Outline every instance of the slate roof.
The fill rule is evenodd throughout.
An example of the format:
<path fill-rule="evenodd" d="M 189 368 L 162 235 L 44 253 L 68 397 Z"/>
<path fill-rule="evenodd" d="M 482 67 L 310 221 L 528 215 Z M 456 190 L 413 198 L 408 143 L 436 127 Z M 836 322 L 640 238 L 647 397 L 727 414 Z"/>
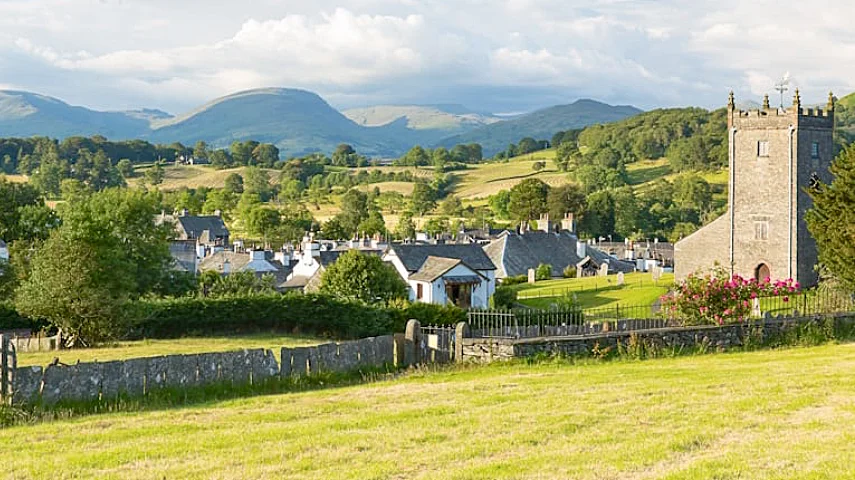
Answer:
<path fill-rule="evenodd" d="M 457 259 L 429 256 L 419 270 L 410 276 L 410 280 L 431 282 L 437 278 L 441 277 L 445 273 L 462 263 L 462 261 Z"/>
<path fill-rule="evenodd" d="M 476 270 L 496 270 L 496 266 L 478 244 L 439 244 L 435 245 L 415 244 L 394 244 L 389 248 L 401 261 L 406 269 L 410 272 L 417 272 L 429 257 L 440 257 L 448 259 L 459 259 L 470 268 Z"/>
<path fill-rule="evenodd" d="M 194 240 L 172 240 L 169 246 L 170 253 L 174 261 L 174 269 L 176 270 L 195 274 L 196 266 L 196 244 Z"/>
<path fill-rule="evenodd" d="M 574 266 L 583 259 L 577 255 L 577 237 L 567 232 L 556 233 L 537 231 L 530 231 L 523 234 L 508 232 L 484 247 L 484 251 L 499 268 L 499 277 L 505 277 L 523 275 L 527 275 L 529 268 L 536 268 L 541 264 L 548 264 L 552 266 L 554 274 L 560 275 L 567 266 Z M 586 246 L 586 255 L 599 265 L 608 260 L 611 271 L 633 272 L 634 265 L 618 260 L 591 246 Z"/>
<path fill-rule="evenodd" d="M 212 238 L 229 237 L 229 232 L 221 217 L 217 216 L 178 216 L 176 220 L 189 238 L 200 238 L 205 230 L 209 231 Z"/>
<path fill-rule="evenodd" d="M 7 246 L 6 242 L 4 240 L 0 239 L 0 248 L 6 248 Z"/>

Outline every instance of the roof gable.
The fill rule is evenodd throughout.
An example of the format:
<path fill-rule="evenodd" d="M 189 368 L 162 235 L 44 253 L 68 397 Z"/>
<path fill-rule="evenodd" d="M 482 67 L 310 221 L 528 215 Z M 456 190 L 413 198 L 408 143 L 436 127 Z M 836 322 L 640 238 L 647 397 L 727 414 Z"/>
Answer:
<path fill-rule="evenodd" d="M 408 272 L 417 272 L 429 257 L 436 257 L 460 260 L 473 270 L 497 270 L 495 265 L 480 246 L 475 244 L 439 244 L 435 245 L 413 244 L 394 244 L 389 248 L 401 261 Z"/>

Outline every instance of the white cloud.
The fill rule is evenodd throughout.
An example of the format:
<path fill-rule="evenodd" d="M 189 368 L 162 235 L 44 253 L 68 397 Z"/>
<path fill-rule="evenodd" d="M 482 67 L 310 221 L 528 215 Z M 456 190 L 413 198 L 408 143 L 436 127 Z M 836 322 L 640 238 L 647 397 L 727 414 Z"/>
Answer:
<path fill-rule="evenodd" d="M 0 2 L 0 82 L 22 86 L 85 104 L 122 104 L 143 101 L 175 110 L 239 89 L 268 86 L 305 87 L 342 102 L 432 102 L 434 97 L 498 109 L 542 106 L 541 97 L 572 99 L 586 96 L 647 107 L 679 104 L 722 105 L 731 87 L 741 96 L 757 97 L 772 90 L 772 82 L 785 70 L 793 71 L 806 98 L 823 97 L 830 87 L 842 93 L 855 89 L 855 38 L 843 14 L 850 7 L 846 0 L 828 0 L 824 8 L 801 2 L 699 0 L 695 2 L 630 0 L 456 0 L 452 2 L 421 2 L 413 0 L 246 0 L 242 2 L 181 1 L 4 0 Z M 489 93 L 478 94 L 480 86 L 486 91 L 532 92 L 529 100 L 522 93 L 505 99 Z"/>

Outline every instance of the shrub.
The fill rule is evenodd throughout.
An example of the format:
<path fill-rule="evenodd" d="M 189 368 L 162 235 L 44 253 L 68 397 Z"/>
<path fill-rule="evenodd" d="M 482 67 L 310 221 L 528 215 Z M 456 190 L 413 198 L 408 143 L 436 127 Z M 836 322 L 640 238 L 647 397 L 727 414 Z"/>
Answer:
<path fill-rule="evenodd" d="M 504 286 L 508 286 L 527 283 L 528 279 L 527 275 L 519 275 L 517 276 L 510 276 L 505 278 L 500 282 Z"/>
<path fill-rule="evenodd" d="M 490 307 L 496 309 L 509 309 L 513 308 L 517 300 L 518 294 L 515 289 L 503 285 L 498 287 L 493 295 L 490 299 Z"/>
<path fill-rule="evenodd" d="M 390 311 L 398 314 L 398 319 L 393 327 L 395 332 L 403 332 L 407 321 L 410 319 L 416 319 L 423 325 L 455 325 L 460 322 L 465 322 L 467 319 L 467 314 L 465 310 L 453 305 L 439 305 L 417 302 L 412 302 L 406 301 L 391 306 Z"/>
<path fill-rule="evenodd" d="M 547 280 L 551 279 L 552 275 L 552 266 L 548 264 L 539 264 L 535 272 L 535 276 L 536 280 Z"/>
<path fill-rule="evenodd" d="M 738 275 L 731 276 L 720 266 L 705 275 L 691 274 L 674 292 L 662 297 L 663 313 L 668 317 L 678 319 L 687 325 L 718 324 L 740 322 L 750 317 L 752 302 L 760 297 L 782 297 L 784 302 L 789 301 L 789 296 L 799 289 L 799 284 L 791 279 L 773 282 L 769 277 L 761 280 L 745 279 Z"/>
<path fill-rule="evenodd" d="M 44 328 L 48 325 L 44 322 L 37 321 L 21 315 L 17 312 L 14 306 L 11 302 L 0 302 L 0 330 L 21 329 L 28 329 L 36 331 Z"/>
<path fill-rule="evenodd" d="M 565 268 L 562 273 L 563 273 L 564 278 L 576 278 L 577 276 L 577 269 L 574 265 L 570 265 Z"/>

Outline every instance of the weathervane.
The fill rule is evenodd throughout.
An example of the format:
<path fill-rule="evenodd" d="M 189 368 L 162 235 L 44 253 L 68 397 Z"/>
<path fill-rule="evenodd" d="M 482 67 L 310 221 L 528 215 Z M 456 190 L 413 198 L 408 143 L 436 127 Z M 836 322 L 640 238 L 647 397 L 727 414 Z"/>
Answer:
<path fill-rule="evenodd" d="M 788 91 L 789 87 L 789 72 L 786 72 L 779 83 L 775 84 L 774 89 L 780 93 L 780 100 L 781 98 L 780 108 L 783 109 L 784 107 L 784 93 Z"/>

